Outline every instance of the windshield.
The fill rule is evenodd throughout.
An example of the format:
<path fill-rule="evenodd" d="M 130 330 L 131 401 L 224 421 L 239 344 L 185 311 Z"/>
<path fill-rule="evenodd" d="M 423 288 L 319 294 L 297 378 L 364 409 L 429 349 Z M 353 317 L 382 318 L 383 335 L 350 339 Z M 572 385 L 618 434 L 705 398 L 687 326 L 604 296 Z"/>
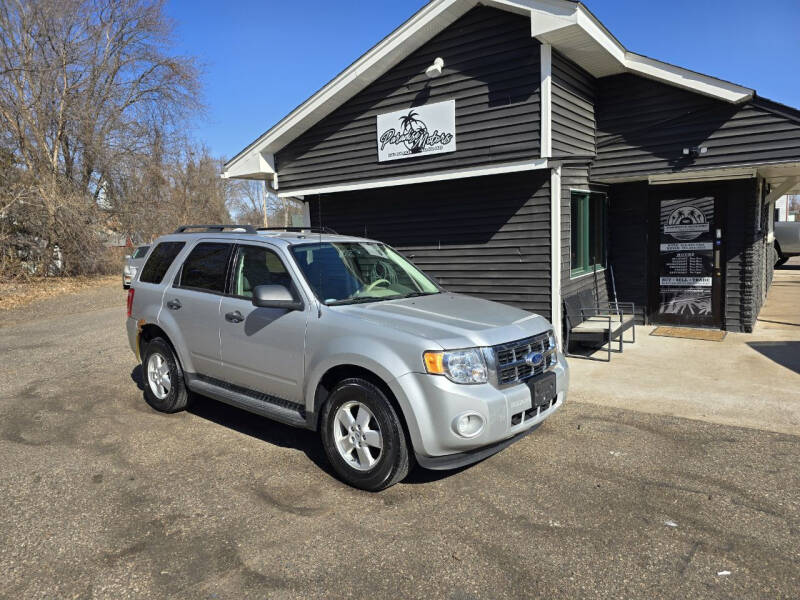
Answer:
<path fill-rule="evenodd" d="M 291 250 L 298 265 L 318 298 L 328 305 L 350 304 L 402 298 L 439 293 L 439 288 L 418 269 L 390 247 L 377 243 L 350 242 L 346 243 L 324 243 L 295 245 Z"/>
<path fill-rule="evenodd" d="M 149 248 L 149 246 L 139 246 L 134 252 L 132 256 L 133 259 L 143 258 L 146 254 Z"/>

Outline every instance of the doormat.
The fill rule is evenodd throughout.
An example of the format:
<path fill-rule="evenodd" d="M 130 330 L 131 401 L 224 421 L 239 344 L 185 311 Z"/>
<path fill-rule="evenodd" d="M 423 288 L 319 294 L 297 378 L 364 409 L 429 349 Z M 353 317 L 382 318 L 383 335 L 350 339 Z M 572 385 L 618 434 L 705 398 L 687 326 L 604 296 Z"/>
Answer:
<path fill-rule="evenodd" d="M 674 327 L 660 326 L 652 331 L 650 335 L 655 336 L 679 338 L 721 342 L 727 335 L 726 331 L 706 329 L 699 329 L 680 327 Z"/>

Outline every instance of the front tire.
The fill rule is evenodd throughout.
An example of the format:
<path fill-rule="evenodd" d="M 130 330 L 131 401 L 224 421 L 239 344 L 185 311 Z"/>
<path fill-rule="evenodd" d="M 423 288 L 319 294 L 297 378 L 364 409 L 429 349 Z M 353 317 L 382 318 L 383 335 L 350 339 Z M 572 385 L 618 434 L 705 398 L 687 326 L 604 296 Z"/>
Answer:
<path fill-rule="evenodd" d="M 333 389 L 323 409 L 321 417 L 321 434 L 323 446 L 330 462 L 339 477 L 346 483 L 354 487 L 369 491 L 378 491 L 387 488 L 404 479 L 410 470 L 411 459 L 403 426 L 393 406 L 382 390 L 367 380 L 354 378 L 343 380 Z"/>
<path fill-rule="evenodd" d="M 146 345 L 142 362 L 142 369 L 144 381 L 144 394 L 146 402 L 157 411 L 167 413 L 174 413 L 185 409 L 189 401 L 189 393 L 185 384 L 183 371 L 171 345 L 162 338 L 155 338 Z"/>

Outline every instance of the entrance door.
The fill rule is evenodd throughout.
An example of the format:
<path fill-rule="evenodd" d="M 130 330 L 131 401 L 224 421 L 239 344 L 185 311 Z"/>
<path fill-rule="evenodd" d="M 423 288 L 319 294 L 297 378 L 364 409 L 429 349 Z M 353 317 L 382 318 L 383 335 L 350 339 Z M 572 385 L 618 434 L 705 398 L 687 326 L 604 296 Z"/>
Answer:
<path fill-rule="evenodd" d="M 720 212 L 720 202 L 715 189 L 705 187 L 687 189 L 667 188 L 652 194 L 658 232 L 653 238 L 657 245 L 652 254 L 653 289 L 650 311 L 652 321 L 658 323 L 700 327 L 721 327 L 722 269 L 721 263 L 722 235 Z"/>

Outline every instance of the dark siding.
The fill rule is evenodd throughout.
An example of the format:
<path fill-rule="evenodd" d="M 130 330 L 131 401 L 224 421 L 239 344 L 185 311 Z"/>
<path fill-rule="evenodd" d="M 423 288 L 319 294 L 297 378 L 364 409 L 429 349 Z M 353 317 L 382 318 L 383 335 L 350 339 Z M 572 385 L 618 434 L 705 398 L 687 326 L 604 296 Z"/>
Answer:
<path fill-rule="evenodd" d="M 648 304 L 648 256 L 649 249 L 648 188 L 646 183 L 616 184 L 609 188 L 609 263 L 613 269 L 614 282 L 618 300 L 635 303 L 637 320 L 640 324 L 644 322 Z M 609 285 L 610 293 L 613 297 L 612 286 Z"/>
<path fill-rule="evenodd" d="M 609 297 L 606 271 L 602 270 L 594 274 L 584 275 L 573 279 L 570 274 L 571 266 L 571 189 L 605 192 L 607 187 L 592 185 L 588 181 L 588 166 L 564 166 L 562 170 L 561 234 L 561 248 L 562 252 L 561 263 L 561 282 L 562 296 L 570 296 L 586 289 L 592 290 L 596 299 L 605 302 Z"/>
<path fill-rule="evenodd" d="M 312 224 L 329 227 L 340 233 L 369 237 L 383 241 L 401 250 L 421 268 L 434 277 L 448 290 L 472 295 L 520 307 L 550 318 L 550 214 L 549 170 L 333 194 L 311 198 Z"/>
<path fill-rule="evenodd" d="M 552 62 L 552 145 L 554 157 L 577 156 L 593 157 L 595 153 L 595 135 L 596 131 L 595 112 L 596 81 L 594 77 L 555 51 L 553 51 Z"/>
<path fill-rule="evenodd" d="M 761 308 L 763 298 L 761 288 L 762 269 L 765 269 L 763 231 L 760 226 L 761 210 L 755 179 L 744 182 L 737 182 L 726 185 L 723 192 L 727 208 L 725 295 L 725 329 L 730 331 L 751 332 Z"/>
<path fill-rule="evenodd" d="M 540 157 L 540 43 L 530 36 L 530 18 L 487 7 L 476 7 L 339 108 L 276 154 L 276 163 L 281 190 L 318 185 L 388 177 L 535 158 Z M 376 115 L 450 99 L 456 100 L 457 152 L 379 163 L 377 155 Z M 432 80 L 423 73 L 436 57 L 443 57 L 445 65 L 443 75 Z"/>
<path fill-rule="evenodd" d="M 592 168 L 592 177 L 600 180 L 682 170 L 800 159 L 800 113 L 760 98 L 740 106 L 731 104 L 629 74 L 598 79 L 597 120 L 597 158 Z M 683 147 L 702 146 L 708 147 L 708 153 L 693 160 L 682 155 Z"/>

